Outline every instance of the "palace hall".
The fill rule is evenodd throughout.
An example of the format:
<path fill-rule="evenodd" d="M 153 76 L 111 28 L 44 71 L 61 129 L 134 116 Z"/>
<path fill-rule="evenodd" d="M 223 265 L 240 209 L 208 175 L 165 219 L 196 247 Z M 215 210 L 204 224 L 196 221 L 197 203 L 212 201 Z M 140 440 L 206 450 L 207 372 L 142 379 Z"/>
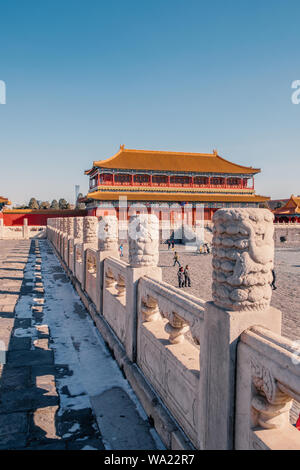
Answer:
<path fill-rule="evenodd" d="M 211 220 L 212 215 L 218 208 L 227 207 L 257 207 L 269 199 L 268 197 L 256 195 L 254 178 L 261 170 L 257 168 L 243 166 L 232 162 L 218 155 L 217 150 L 211 153 L 194 153 L 159 151 L 127 149 L 122 145 L 117 153 L 113 156 L 104 160 L 94 161 L 92 168 L 84 172 L 89 176 L 89 191 L 84 200 L 87 204 L 88 214 L 98 216 L 107 215 L 112 206 L 118 215 L 120 197 L 126 197 L 128 209 L 132 204 L 141 203 L 150 209 L 153 204 L 158 204 L 170 207 L 176 205 L 184 208 L 188 203 L 192 210 L 194 223 L 195 221 L 196 207 L 201 204 L 204 208 L 204 220 Z"/>

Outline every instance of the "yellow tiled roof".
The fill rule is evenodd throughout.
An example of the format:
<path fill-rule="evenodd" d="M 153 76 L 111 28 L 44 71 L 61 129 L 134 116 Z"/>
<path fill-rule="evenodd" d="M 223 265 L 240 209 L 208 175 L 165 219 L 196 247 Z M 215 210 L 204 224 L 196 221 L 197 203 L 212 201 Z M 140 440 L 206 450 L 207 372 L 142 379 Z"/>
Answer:
<path fill-rule="evenodd" d="M 95 167 L 110 169 L 146 170 L 163 171 L 215 173 L 244 174 L 255 174 L 260 172 L 260 169 L 239 165 L 231 162 L 219 156 L 215 150 L 212 154 L 204 153 L 197 153 L 175 152 L 126 149 L 122 145 L 120 150 L 113 156 L 105 160 L 94 161 L 92 169 L 86 171 L 85 174 L 89 174 Z"/>
<path fill-rule="evenodd" d="M 119 192 L 121 193 L 126 192 L 159 193 L 163 192 L 168 193 L 178 193 L 182 194 L 195 193 L 207 193 L 207 188 L 195 187 L 188 187 L 166 186 L 130 186 L 122 186 L 102 185 L 98 187 L 101 192 L 110 191 Z M 233 193 L 242 192 L 246 194 L 254 193 L 254 189 L 250 188 L 226 188 L 226 193 Z M 224 193 L 224 188 L 216 188 L 211 189 L 215 193 L 221 192 Z M 92 192 L 89 194 L 93 194 Z"/>
<path fill-rule="evenodd" d="M 236 194 L 232 195 L 226 194 L 184 194 L 176 192 L 165 194 L 167 193 L 162 193 L 134 192 L 126 191 L 122 192 L 116 191 L 96 191 L 87 194 L 86 199 L 109 201 L 110 200 L 117 200 L 121 196 L 126 196 L 128 200 L 151 201 L 176 201 L 211 202 L 256 202 L 254 203 L 265 202 L 271 198 L 265 196 Z"/>
<path fill-rule="evenodd" d="M 0 204 L 4 204 L 3 203 L 7 205 L 11 205 L 11 203 L 8 199 L 1 196 L 0 197 Z"/>
<path fill-rule="evenodd" d="M 300 213 L 300 197 L 295 197 L 297 196 L 292 195 L 287 203 L 282 207 L 274 210 L 274 214 L 281 215 L 285 215 L 297 213 Z"/>

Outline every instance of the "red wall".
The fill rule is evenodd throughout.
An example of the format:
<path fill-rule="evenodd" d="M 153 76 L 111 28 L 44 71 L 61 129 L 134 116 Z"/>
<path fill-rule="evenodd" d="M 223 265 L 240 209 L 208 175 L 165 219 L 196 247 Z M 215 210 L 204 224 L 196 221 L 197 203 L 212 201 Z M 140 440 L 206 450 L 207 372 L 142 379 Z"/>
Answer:
<path fill-rule="evenodd" d="M 28 225 L 33 226 L 47 226 L 47 218 L 68 217 L 84 216 L 88 214 L 86 210 L 75 210 L 53 211 L 39 211 L 27 212 L 15 211 L 5 211 L 2 213 L 5 226 L 22 226 L 24 223 L 24 219 L 28 219 Z"/>

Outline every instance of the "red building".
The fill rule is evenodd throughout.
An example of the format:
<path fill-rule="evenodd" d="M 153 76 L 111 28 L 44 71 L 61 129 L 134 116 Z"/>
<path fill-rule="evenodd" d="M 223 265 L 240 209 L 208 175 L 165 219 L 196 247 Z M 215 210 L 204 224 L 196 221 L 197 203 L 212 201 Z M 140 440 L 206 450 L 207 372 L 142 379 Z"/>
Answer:
<path fill-rule="evenodd" d="M 83 216 L 87 215 L 87 210 L 62 210 L 48 209 L 44 210 L 24 209 L 5 209 L 1 214 L 3 218 L 3 222 L 5 226 L 22 226 L 24 223 L 24 219 L 26 219 L 29 226 L 47 226 L 47 219 L 51 218 L 64 217 L 68 217 Z"/>
<path fill-rule="evenodd" d="M 0 197 L 0 213 L 6 205 L 11 205 L 11 203 L 8 199 L 1 196 Z"/>
<path fill-rule="evenodd" d="M 193 207 L 193 222 L 194 222 L 196 204 L 204 204 L 204 219 L 210 220 L 214 212 L 221 207 L 258 207 L 260 203 L 267 201 L 269 197 L 255 195 L 254 176 L 259 173 L 260 169 L 235 164 L 219 156 L 216 150 L 211 154 L 138 150 L 126 149 L 121 145 L 119 152 L 106 160 L 94 161 L 91 169 L 84 173 L 89 176 L 89 192 L 84 200 L 87 204 L 89 215 L 106 215 L 112 206 L 119 213 L 119 196 L 126 196 L 128 206 L 138 202 L 148 207 L 153 203 L 166 204 L 171 207 L 175 204 L 183 206 L 188 203 Z"/>
<path fill-rule="evenodd" d="M 300 223 L 300 198 L 299 196 L 295 197 L 296 196 L 292 195 L 285 205 L 273 211 L 275 218 L 275 223 L 290 223 L 288 222 L 296 223 Z"/>

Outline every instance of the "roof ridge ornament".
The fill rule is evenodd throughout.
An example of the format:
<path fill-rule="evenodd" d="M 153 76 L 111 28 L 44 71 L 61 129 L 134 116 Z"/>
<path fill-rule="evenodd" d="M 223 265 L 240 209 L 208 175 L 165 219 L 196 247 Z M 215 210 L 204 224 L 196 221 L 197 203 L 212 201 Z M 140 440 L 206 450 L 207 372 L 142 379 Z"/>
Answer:
<path fill-rule="evenodd" d="M 125 148 L 125 144 L 120 144 L 120 150 L 124 150 Z"/>
<path fill-rule="evenodd" d="M 216 157 L 218 155 L 218 151 L 215 149 L 214 148 L 213 153 Z"/>

